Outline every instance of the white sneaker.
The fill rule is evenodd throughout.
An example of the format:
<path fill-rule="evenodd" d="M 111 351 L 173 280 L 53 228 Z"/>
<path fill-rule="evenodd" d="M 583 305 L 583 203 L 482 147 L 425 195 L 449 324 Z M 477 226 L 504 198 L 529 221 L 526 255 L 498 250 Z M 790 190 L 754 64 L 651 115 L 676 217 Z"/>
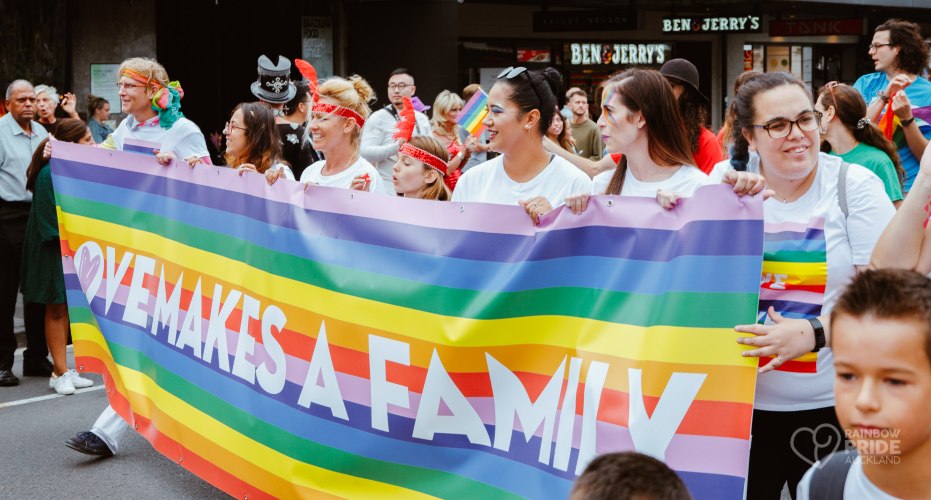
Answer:
<path fill-rule="evenodd" d="M 71 369 L 65 374 L 70 374 L 71 382 L 75 388 L 85 388 L 90 387 L 94 385 L 94 381 L 90 379 L 82 377 L 80 375 L 76 370 Z"/>
<path fill-rule="evenodd" d="M 50 380 L 50 386 L 60 395 L 71 395 L 75 393 L 75 387 L 72 382 L 72 378 L 69 374 L 69 372 L 65 372 L 60 376 L 56 376 L 53 374 Z"/>

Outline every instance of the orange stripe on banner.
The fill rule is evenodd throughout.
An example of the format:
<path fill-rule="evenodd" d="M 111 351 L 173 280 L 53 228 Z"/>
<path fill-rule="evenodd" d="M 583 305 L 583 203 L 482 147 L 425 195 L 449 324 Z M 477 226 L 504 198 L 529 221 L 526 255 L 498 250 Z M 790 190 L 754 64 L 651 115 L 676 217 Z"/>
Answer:
<path fill-rule="evenodd" d="M 705 401 L 695 400 L 690 407 L 677 430 L 677 434 L 684 434 L 745 439 L 750 435 L 752 412 L 752 404 Z M 601 403 L 598 413 L 598 420 L 624 427 L 628 427 L 629 401 L 629 394 L 620 392 L 606 391 L 602 395 Z M 659 402 L 659 398 L 644 396 L 643 401 L 648 415 L 652 415 L 655 408 Z M 721 415 L 730 415 L 732 419 L 724 420 Z M 576 405 L 581 405 L 581 392 Z"/>

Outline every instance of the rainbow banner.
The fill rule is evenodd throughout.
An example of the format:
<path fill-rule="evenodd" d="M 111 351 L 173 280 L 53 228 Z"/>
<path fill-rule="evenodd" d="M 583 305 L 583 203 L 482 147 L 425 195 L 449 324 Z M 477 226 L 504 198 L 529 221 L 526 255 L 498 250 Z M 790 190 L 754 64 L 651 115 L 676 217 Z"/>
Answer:
<path fill-rule="evenodd" d="M 475 136 L 479 135 L 484 129 L 483 121 L 488 113 L 487 106 L 488 96 L 482 89 L 478 89 L 469 100 L 457 116 L 457 123 L 472 135 Z"/>
<path fill-rule="evenodd" d="M 164 455 L 237 498 L 352 497 L 566 498 L 573 480 L 596 454 L 634 449 L 662 458 L 681 475 L 696 498 L 742 498 L 747 467 L 757 360 L 742 358 L 732 326 L 754 322 L 763 248 L 762 202 L 736 198 L 727 185 L 705 188 L 666 212 L 653 199 L 594 197 L 581 217 L 559 208 L 534 227 L 520 207 L 413 200 L 281 181 L 269 187 L 261 175 L 208 166 L 162 166 L 144 155 L 57 143 L 52 162 L 72 330 L 79 369 L 104 374 L 111 406 Z"/>

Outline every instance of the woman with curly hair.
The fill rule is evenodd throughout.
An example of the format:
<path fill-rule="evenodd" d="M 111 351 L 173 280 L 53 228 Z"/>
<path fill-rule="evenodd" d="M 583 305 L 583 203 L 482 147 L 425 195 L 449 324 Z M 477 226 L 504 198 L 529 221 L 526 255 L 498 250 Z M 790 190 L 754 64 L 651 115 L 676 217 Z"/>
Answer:
<path fill-rule="evenodd" d="M 699 77 L 697 68 L 690 62 L 684 59 L 673 59 L 666 62 L 660 69 L 660 73 L 665 77 L 672 87 L 678 103 L 679 111 L 686 128 L 694 163 L 704 173 L 709 174 L 714 166 L 724 158 L 720 145 L 714 134 L 704 126 L 708 120 L 708 100 L 698 89 Z"/>

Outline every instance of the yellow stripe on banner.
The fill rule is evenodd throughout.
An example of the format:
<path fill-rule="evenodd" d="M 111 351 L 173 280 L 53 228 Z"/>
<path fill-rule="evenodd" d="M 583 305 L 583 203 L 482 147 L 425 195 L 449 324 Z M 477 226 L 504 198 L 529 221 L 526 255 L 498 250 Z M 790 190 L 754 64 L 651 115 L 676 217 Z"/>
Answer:
<path fill-rule="evenodd" d="M 130 401 L 133 411 L 148 419 L 153 419 L 153 405 L 176 421 L 188 426 L 210 442 L 249 462 L 254 466 L 287 482 L 292 482 L 296 487 L 322 491 L 350 498 L 383 498 L 387 496 L 410 498 L 435 498 L 423 493 L 389 484 L 340 473 L 308 464 L 289 457 L 232 429 L 161 388 L 152 380 L 140 372 L 118 365 L 120 374 L 129 392 L 126 396 Z M 158 428 L 162 433 L 179 443 L 186 443 L 186 438 L 175 428 Z M 287 497 L 293 495 L 293 491 L 273 487 L 265 491 L 277 497 Z M 289 472 L 288 477 L 282 476 L 281 471 Z M 273 485 L 262 484 L 263 489 Z M 208 461 L 212 457 L 202 457 Z M 248 482 L 250 478 L 241 478 Z"/>
<path fill-rule="evenodd" d="M 688 364 L 752 366 L 754 362 L 739 355 L 742 349 L 736 342 L 737 334 L 729 328 L 641 327 L 565 316 L 541 316 L 488 320 L 444 316 L 339 293 L 262 271 L 238 261 L 188 246 L 149 232 L 71 214 L 65 216 L 64 226 L 68 228 L 67 238 L 74 249 L 82 242 L 76 235 L 87 235 L 101 245 L 129 248 L 152 257 L 158 262 L 185 262 L 185 268 L 195 272 L 185 272 L 185 284 L 194 282 L 192 273 L 211 279 L 225 275 L 235 287 L 255 295 L 268 297 L 274 294 L 276 304 L 288 304 L 300 310 L 311 304 L 313 311 L 289 315 L 286 327 L 315 337 L 319 328 L 319 317 L 314 321 L 314 312 L 339 320 L 407 338 L 440 344 L 469 347 L 543 344 L 575 351 L 610 353 L 623 358 Z M 205 279 L 201 286 L 205 297 L 209 297 L 213 289 Z M 249 283 L 248 287 L 235 283 Z"/>
<path fill-rule="evenodd" d="M 815 263 L 802 263 L 782 262 L 764 261 L 762 271 L 764 275 L 768 273 L 779 274 L 788 276 L 788 279 L 782 280 L 788 283 L 810 285 L 821 285 L 825 284 L 827 272 L 827 266 L 825 262 Z"/>

